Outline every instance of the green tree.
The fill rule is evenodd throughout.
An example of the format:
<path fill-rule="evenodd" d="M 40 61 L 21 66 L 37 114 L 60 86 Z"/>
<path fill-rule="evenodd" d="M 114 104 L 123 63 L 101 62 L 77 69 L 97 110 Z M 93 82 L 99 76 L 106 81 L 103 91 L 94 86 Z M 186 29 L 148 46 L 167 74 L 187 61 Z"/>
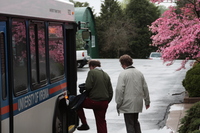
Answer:
<path fill-rule="evenodd" d="M 86 43 L 82 38 L 82 32 L 76 32 L 76 49 L 79 50 L 85 49 L 84 48 L 86 44 Z"/>
<path fill-rule="evenodd" d="M 197 1 L 195 0 L 180 0 L 182 1 L 178 1 L 176 2 L 177 8 L 179 8 L 183 7 L 187 4 L 193 4 Z"/>
<path fill-rule="evenodd" d="M 154 4 L 149 2 L 149 0 L 130 0 L 125 9 L 125 14 L 126 14 L 128 18 L 130 18 L 135 25 L 136 31 L 137 36 L 133 37 L 130 43 L 131 50 L 132 50 L 130 54 L 132 56 L 135 58 L 146 58 L 146 56 L 148 56 L 151 51 L 156 51 L 156 48 L 154 47 L 150 47 L 149 44 L 151 44 L 151 38 L 150 40 L 151 34 L 151 33 L 149 30 L 148 25 L 149 25 L 156 20 L 160 16 L 160 12 L 158 8 Z"/>
<path fill-rule="evenodd" d="M 123 0 L 121 3 L 122 9 L 125 9 L 127 5 L 130 1 L 131 0 Z"/>
<path fill-rule="evenodd" d="M 104 3 L 101 4 L 101 9 L 100 16 L 97 17 L 96 21 L 96 25 L 98 37 L 99 46 L 100 50 L 100 56 L 102 57 L 113 58 L 117 58 L 123 53 L 130 50 L 129 44 L 129 40 L 130 36 L 136 35 L 134 33 L 134 27 L 132 27 L 132 25 L 131 21 L 124 17 L 124 15 L 120 5 L 117 1 L 118 0 L 105 0 Z"/>
<path fill-rule="evenodd" d="M 73 3 L 74 3 L 74 7 L 89 7 L 89 3 L 87 2 L 78 2 L 77 0 L 77 2 L 73 0 L 68 0 Z"/>

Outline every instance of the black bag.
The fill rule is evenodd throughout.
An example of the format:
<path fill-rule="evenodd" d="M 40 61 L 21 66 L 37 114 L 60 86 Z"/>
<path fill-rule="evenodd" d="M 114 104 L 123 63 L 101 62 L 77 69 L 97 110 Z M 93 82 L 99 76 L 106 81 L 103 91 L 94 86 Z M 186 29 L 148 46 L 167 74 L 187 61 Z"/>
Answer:
<path fill-rule="evenodd" d="M 76 96 L 73 95 L 69 96 L 69 108 L 73 110 L 77 110 L 83 102 L 87 96 L 87 92 L 85 90 L 84 92 Z"/>
<path fill-rule="evenodd" d="M 69 108 L 73 110 L 77 110 L 83 102 L 87 96 L 88 94 L 88 93 L 85 89 L 85 83 L 79 85 L 80 90 L 79 91 L 81 94 L 74 96 L 76 95 L 73 95 L 69 96 Z"/>

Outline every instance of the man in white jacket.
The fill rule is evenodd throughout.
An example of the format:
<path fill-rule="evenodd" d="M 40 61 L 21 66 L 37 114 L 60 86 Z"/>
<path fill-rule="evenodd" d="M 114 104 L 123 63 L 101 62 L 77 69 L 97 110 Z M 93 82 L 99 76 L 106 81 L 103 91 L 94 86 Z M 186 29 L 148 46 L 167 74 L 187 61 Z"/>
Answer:
<path fill-rule="evenodd" d="M 139 112 L 142 112 L 143 104 L 143 99 L 147 110 L 150 106 L 150 101 L 148 88 L 144 77 L 142 73 L 132 66 L 133 62 L 131 57 L 128 55 L 122 55 L 119 60 L 124 71 L 121 72 L 118 78 L 118 80 L 116 90 L 115 100 L 117 105 L 117 109 L 118 113 L 124 113 L 124 117 L 127 133 L 141 133 L 141 130 L 140 125 L 138 119 Z"/>

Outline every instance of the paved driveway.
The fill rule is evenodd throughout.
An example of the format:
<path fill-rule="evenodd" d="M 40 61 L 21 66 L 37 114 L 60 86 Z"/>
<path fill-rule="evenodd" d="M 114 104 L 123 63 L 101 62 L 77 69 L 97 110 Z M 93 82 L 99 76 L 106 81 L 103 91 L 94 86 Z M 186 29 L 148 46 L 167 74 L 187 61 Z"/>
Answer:
<path fill-rule="evenodd" d="M 151 106 L 147 111 L 144 107 L 143 113 L 140 113 L 139 119 L 143 133 L 153 133 L 157 132 L 161 133 L 170 132 L 164 128 L 166 122 L 167 116 L 171 104 L 175 103 L 182 103 L 184 96 L 184 89 L 182 85 L 182 81 L 184 78 L 187 70 L 191 68 L 189 63 L 186 64 L 186 69 L 179 71 L 175 71 L 181 66 L 181 60 L 176 60 L 172 66 L 167 66 L 160 60 L 136 59 L 135 59 L 133 66 L 134 66 L 143 73 L 149 88 L 150 95 L 151 101 Z M 113 96 L 113 99 L 109 105 L 107 112 L 106 119 L 107 121 L 108 133 L 127 133 L 125 128 L 123 115 L 118 116 L 116 110 L 116 106 L 115 101 Z M 101 61 L 102 69 L 110 75 L 113 87 L 114 93 L 116 87 L 118 75 L 123 70 L 120 64 L 118 59 L 98 59 Z M 89 131 L 82 131 L 80 132 L 94 133 L 96 132 L 96 128 L 94 116 L 92 110 L 85 109 L 86 115 L 90 129 Z M 88 65 L 83 68 L 78 68 L 78 79 L 77 83 L 79 84 L 85 82 L 86 77 L 89 70 Z M 81 131 L 75 131 L 76 133 Z M 114 95 L 115 97 L 115 92 Z"/>

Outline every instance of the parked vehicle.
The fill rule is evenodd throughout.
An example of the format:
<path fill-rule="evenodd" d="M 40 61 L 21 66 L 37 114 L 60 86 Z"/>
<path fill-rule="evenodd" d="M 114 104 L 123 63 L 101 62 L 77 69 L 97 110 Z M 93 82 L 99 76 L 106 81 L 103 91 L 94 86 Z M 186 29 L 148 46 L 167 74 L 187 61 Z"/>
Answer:
<path fill-rule="evenodd" d="M 161 53 L 157 52 L 151 52 L 151 55 L 150 53 L 149 59 L 161 59 Z"/>
<path fill-rule="evenodd" d="M 87 64 L 90 59 L 91 61 L 91 57 L 87 54 L 87 50 L 78 50 L 76 51 L 77 61 L 77 66 L 78 68 L 82 68 Z"/>

